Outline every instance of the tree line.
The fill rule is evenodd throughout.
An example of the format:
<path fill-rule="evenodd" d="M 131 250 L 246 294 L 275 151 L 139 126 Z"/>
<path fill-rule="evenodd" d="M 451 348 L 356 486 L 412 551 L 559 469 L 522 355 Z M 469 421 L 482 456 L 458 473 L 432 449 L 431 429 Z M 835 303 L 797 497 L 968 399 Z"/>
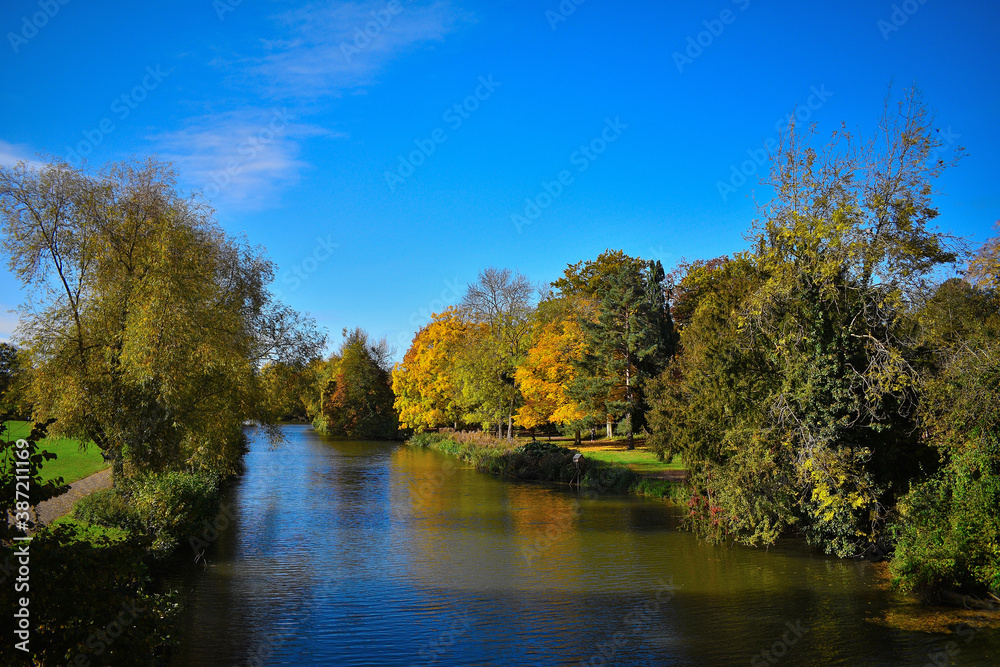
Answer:
<path fill-rule="evenodd" d="M 620 251 L 607 251 L 594 260 L 571 265 L 550 290 L 540 290 L 524 276 L 508 269 L 486 268 L 468 288 L 460 304 L 432 316 L 432 321 L 416 334 L 401 363 L 391 364 L 392 350 L 384 339 L 375 342 L 364 329 L 344 330 L 339 351 L 300 370 L 275 363 L 264 370 L 265 381 L 271 383 L 278 413 L 310 421 L 325 434 L 358 438 L 387 438 L 440 426 L 481 429 L 511 440 L 515 429 L 553 427 L 580 437 L 582 430 L 600 427 L 623 435 L 632 448 L 634 434 L 645 429 L 649 406 L 644 385 L 666 367 L 676 341 L 664 289 L 665 274 L 661 263 L 631 257 Z"/>
<path fill-rule="evenodd" d="M 634 258 L 620 251 L 606 251 L 593 260 L 573 264 L 548 290 L 536 291 L 526 277 L 508 270 L 486 269 L 457 306 L 434 316 L 431 323 L 418 332 L 400 364 L 393 370 L 393 388 L 402 425 L 418 430 L 446 423 L 480 425 L 510 439 L 515 425 L 529 430 L 552 425 L 579 438 L 582 430 L 602 427 L 610 438 L 615 428 L 634 447 L 633 435 L 645 428 L 648 405 L 644 383 L 662 371 L 673 352 L 675 338 L 663 284 L 665 276 L 661 263 Z"/>
<path fill-rule="evenodd" d="M 481 428 L 509 438 L 515 425 L 527 429 L 554 427 L 571 434 L 598 427 L 625 437 L 630 448 L 637 432 L 661 458 L 681 457 L 689 473 L 687 526 L 707 539 L 765 546 L 793 531 L 837 556 L 892 558 L 897 581 L 906 590 L 935 591 L 951 587 L 987 594 L 1000 592 L 1000 366 L 1000 240 L 994 238 L 976 249 L 936 227 L 935 181 L 962 156 L 961 148 L 946 162 L 942 142 L 918 90 L 910 89 L 898 98 L 887 97 L 875 135 L 860 138 L 842 127 L 821 143 L 815 127 L 788 127 L 773 155 L 765 184 L 774 195 L 759 207 L 746 250 L 730 256 L 682 263 L 666 276 L 661 265 L 614 250 L 567 267 L 562 277 L 541 291 L 516 271 L 486 269 L 458 305 L 437 314 L 420 330 L 390 376 L 400 427 L 418 431 L 440 426 Z"/>

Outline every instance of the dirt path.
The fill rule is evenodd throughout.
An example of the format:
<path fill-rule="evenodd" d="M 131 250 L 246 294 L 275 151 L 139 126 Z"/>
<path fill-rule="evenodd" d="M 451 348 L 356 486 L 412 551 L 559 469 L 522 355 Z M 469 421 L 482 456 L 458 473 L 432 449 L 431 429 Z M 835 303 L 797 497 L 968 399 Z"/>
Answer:
<path fill-rule="evenodd" d="M 75 502 L 81 498 L 97 490 L 111 488 L 112 484 L 111 475 L 111 469 L 107 468 L 71 484 L 68 492 L 50 500 L 40 503 L 36 509 L 36 515 L 43 525 L 47 525 L 56 519 L 69 513 L 72 509 Z"/>

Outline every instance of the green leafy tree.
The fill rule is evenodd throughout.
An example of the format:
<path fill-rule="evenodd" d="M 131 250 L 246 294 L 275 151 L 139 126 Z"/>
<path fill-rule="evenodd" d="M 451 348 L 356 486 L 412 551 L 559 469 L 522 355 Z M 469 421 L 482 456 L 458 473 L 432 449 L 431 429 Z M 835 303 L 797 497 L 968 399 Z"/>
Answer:
<path fill-rule="evenodd" d="M 25 395 L 27 382 L 27 374 L 23 366 L 20 354 L 15 346 L 5 342 L 0 344 L 0 414 L 8 414 L 9 418 L 26 421 L 31 419 L 31 409 L 27 403 Z"/>
<path fill-rule="evenodd" d="M 660 372 L 673 352 L 673 330 L 663 286 L 665 276 L 661 263 L 628 257 L 625 253 L 608 251 L 594 261 L 571 266 L 565 271 L 565 277 L 553 284 L 569 295 L 577 294 L 588 301 L 580 320 L 587 350 L 577 364 L 581 371 L 571 390 L 573 397 L 592 411 L 602 404 L 610 418 L 622 418 L 629 449 L 634 449 L 634 432 L 645 424 L 646 405 L 643 384 Z"/>
<path fill-rule="evenodd" d="M 225 473 L 237 472 L 245 446 L 242 425 L 246 420 L 269 421 L 260 368 L 268 362 L 312 359 L 325 341 L 312 322 L 273 300 L 267 288 L 275 269 L 260 250 L 228 237 L 201 204 L 178 195 L 170 167 L 156 162 L 107 164 L 96 176 L 59 162 L 36 169 L 21 164 L 14 168 L 0 167 L 0 218 L 3 244 L 11 269 L 32 296 L 23 306 L 16 335 L 31 361 L 30 397 L 40 418 L 56 418 L 59 432 L 95 444 L 115 458 L 114 478 L 193 465 Z"/>
<path fill-rule="evenodd" d="M 971 593 L 1000 595 L 1000 517 L 996 511 L 1000 504 L 1000 347 L 995 342 L 981 348 L 963 347 L 957 349 L 942 373 L 928 383 L 924 411 L 933 442 L 938 445 L 945 463 L 940 471 L 925 481 L 918 481 L 900 502 L 896 549 L 892 567 L 898 584 L 903 588 L 932 596 L 942 589 L 960 589 Z"/>
<path fill-rule="evenodd" d="M 508 411 L 520 405 L 522 398 L 516 385 L 513 370 L 505 359 L 503 349 L 499 347 L 497 340 L 491 337 L 484 323 L 471 323 L 469 329 L 453 359 L 451 365 L 457 391 L 457 406 L 461 409 L 460 421 L 470 424 L 478 424 L 485 430 L 495 429 L 497 438 L 503 437 L 504 426 L 512 417 Z"/>
<path fill-rule="evenodd" d="M 747 253 L 732 257 L 683 265 L 673 277 L 674 308 L 680 330 L 677 352 L 664 372 L 650 385 L 650 436 L 646 444 L 664 460 L 680 454 L 688 470 L 688 483 L 691 493 L 686 523 L 694 532 L 717 541 L 735 535 L 749 544 L 770 543 L 797 521 L 795 473 L 788 445 L 760 426 L 766 421 L 766 401 L 777 380 L 777 370 L 763 350 L 745 345 L 737 322 L 749 298 L 765 281 Z"/>
<path fill-rule="evenodd" d="M 863 142 L 842 129 L 819 152 L 810 145 L 816 130 L 800 132 L 790 127 L 773 159 L 769 182 L 775 195 L 761 210 L 763 218 L 756 228 L 754 259 L 767 281 L 752 297 L 741 323 L 747 343 L 767 350 L 782 380 L 768 400 L 766 427 L 774 429 L 792 448 L 806 519 L 803 526 L 810 538 L 840 555 L 859 554 L 874 545 L 883 530 L 886 512 L 927 455 L 915 435 L 916 374 L 908 308 L 925 291 L 935 269 L 957 260 L 946 236 L 930 226 L 938 213 L 933 204 L 933 182 L 947 165 L 934 157 L 941 143 L 918 91 L 910 89 L 894 104 L 887 98 L 877 135 Z"/>
<path fill-rule="evenodd" d="M 943 466 L 925 479 L 916 478 L 908 494 L 900 500 L 895 525 L 896 548 L 891 566 L 898 586 L 934 599 L 944 589 L 957 589 L 974 594 L 1000 596 L 1000 518 L 995 509 L 1000 506 L 1000 344 L 1000 294 L 996 289 L 996 267 L 970 277 L 976 285 L 954 278 L 939 286 L 917 314 L 920 325 L 920 340 L 929 357 L 923 367 L 920 418 L 926 441 L 937 449 Z"/>
<path fill-rule="evenodd" d="M 373 343 L 365 330 L 357 328 L 349 332 L 344 330 L 344 340 L 337 355 L 337 373 L 325 386 L 322 396 L 322 410 L 326 432 L 332 435 L 363 439 L 392 439 L 398 437 L 399 419 L 394 404 L 394 395 L 391 388 L 390 362 L 391 352 L 385 338 Z"/>
<path fill-rule="evenodd" d="M 762 207 L 753 235 L 753 253 L 721 267 L 694 266 L 684 278 L 677 305 L 682 311 L 681 358 L 658 383 L 657 414 L 653 440 L 663 453 L 681 451 L 692 470 L 692 521 L 706 533 L 752 543 L 770 543 L 792 524 L 829 552 L 853 556 L 876 548 L 884 538 L 887 513 L 912 479 L 933 462 L 933 453 L 920 438 L 916 415 L 923 353 L 915 337 L 913 305 L 921 302 L 937 270 L 957 259 L 950 239 L 931 226 L 938 213 L 933 205 L 934 179 L 949 165 L 934 159 L 940 143 L 919 93 L 910 89 L 896 105 L 887 101 L 876 136 L 861 141 L 842 129 L 825 146 L 814 148 L 815 131 L 789 127 L 773 156 L 768 184 L 775 196 Z"/>

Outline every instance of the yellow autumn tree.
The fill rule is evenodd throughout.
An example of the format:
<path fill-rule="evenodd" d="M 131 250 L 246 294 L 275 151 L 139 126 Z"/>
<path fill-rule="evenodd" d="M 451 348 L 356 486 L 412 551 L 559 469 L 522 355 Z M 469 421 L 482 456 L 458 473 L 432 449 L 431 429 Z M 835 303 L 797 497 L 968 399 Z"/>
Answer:
<path fill-rule="evenodd" d="M 392 375 L 392 386 L 395 397 L 395 407 L 399 414 L 401 427 L 421 430 L 443 424 L 457 423 L 463 413 L 461 397 L 462 393 L 456 377 L 455 362 L 466 349 L 469 335 L 480 327 L 462 319 L 454 308 L 449 308 L 443 312 L 432 316 L 432 321 L 417 333 L 402 362 L 395 365 Z"/>
<path fill-rule="evenodd" d="M 538 325 L 535 342 L 528 352 L 524 361 L 515 371 L 515 378 L 524 399 L 524 405 L 517 411 L 516 422 L 524 428 L 534 428 L 549 422 L 564 425 L 583 420 L 587 415 L 586 411 L 568 395 L 567 389 L 575 380 L 577 371 L 572 362 L 583 355 L 585 343 L 582 330 L 573 318 L 566 318 Z"/>

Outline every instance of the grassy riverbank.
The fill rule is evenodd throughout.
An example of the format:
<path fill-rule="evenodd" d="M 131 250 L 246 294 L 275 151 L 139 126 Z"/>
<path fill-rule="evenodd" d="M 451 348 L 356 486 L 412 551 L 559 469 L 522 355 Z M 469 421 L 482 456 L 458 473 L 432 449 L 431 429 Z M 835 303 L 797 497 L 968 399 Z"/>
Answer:
<path fill-rule="evenodd" d="M 472 464 L 478 470 L 506 479 L 574 484 L 598 493 L 611 492 L 626 493 L 678 500 L 683 497 L 683 467 L 677 462 L 659 462 L 653 453 L 641 447 L 630 451 L 613 442 L 586 443 L 575 450 L 565 446 L 573 442 L 504 440 L 479 432 L 417 433 L 406 443 L 411 446 L 426 447 L 450 454 Z M 575 453 L 584 455 L 579 463 L 572 461 Z"/>

